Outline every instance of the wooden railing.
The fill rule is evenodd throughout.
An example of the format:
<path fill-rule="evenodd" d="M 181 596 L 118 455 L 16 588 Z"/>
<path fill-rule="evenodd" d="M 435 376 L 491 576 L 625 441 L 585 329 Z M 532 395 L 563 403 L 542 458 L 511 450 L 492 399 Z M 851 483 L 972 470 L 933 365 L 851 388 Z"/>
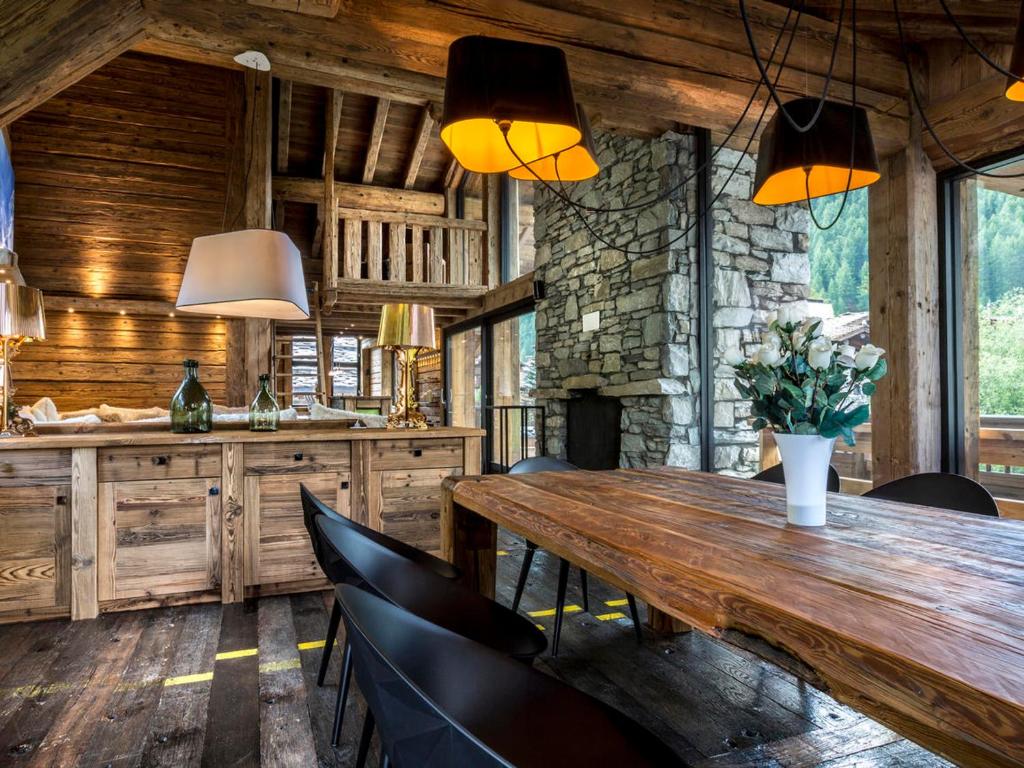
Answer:
<path fill-rule="evenodd" d="M 340 278 L 396 281 L 464 286 L 481 286 L 485 284 L 484 237 L 486 222 L 430 215 L 338 208 L 342 229 L 337 274 Z"/>
<path fill-rule="evenodd" d="M 1007 517 L 1024 518 L 1024 417 L 986 416 L 981 418 L 979 434 L 979 469 L 977 478 L 996 498 L 1001 511 Z M 848 493 L 862 493 L 872 487 L 872 457 L 871 424 L 865 424 L 855 429 L 857 441 L 852 448 L 838 440 L 831 460 L 842 478 L 842 491 Z M 761 448 L 762 468 L 778 463 L 778 454 L 771 437 L 762 431 Z"/>

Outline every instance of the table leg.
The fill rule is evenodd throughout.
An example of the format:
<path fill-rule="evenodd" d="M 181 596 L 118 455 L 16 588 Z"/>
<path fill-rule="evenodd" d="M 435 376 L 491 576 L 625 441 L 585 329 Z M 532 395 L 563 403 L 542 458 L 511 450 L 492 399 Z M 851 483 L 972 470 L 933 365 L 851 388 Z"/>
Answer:
<path fill-rule="evenodd" d="M 461 478 L 454 477 L 444 480 L 441 513 L 441 555 L 461 571 L 460 582 L 492 599 L 495 595 L 497 537 L 497 526 L 490 520 L 454 502 L 454 490 Z"/>
<path fill-rule="evenodd" d="M 692 631 L 693 627 L 687 623 L 668 614 L 648 603 L 647 608 L 647 624 L 655 634 L 662 635 L 678 634 Z"/>

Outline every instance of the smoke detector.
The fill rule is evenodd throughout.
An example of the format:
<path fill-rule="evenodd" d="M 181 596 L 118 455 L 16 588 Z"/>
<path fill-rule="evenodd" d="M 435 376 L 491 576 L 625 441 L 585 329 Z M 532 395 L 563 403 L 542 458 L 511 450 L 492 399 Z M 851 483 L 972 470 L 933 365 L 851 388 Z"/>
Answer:
<path fill-rule="evenodd" d="M 271 67 L 270 61 L 264 53 L 254 50 L 247 50 L 233 57 L 235 62 L 245 67 L 264 72 L 270 71 Z"/>

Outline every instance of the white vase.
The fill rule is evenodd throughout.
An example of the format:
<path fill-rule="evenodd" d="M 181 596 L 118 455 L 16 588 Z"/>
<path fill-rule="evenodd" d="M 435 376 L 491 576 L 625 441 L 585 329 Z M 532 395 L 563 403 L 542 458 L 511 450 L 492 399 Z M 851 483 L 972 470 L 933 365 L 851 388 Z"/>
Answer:
<path fill-rule="evenodd" d="M 822 526 L 826 524 L 826 496 L 828 473 L 835 438 L 826 438 L 819 435 L 806 435 L 773 433 L 783 465 L 787 498 L 787 519 L 790 524 L 801 526 Z"/>

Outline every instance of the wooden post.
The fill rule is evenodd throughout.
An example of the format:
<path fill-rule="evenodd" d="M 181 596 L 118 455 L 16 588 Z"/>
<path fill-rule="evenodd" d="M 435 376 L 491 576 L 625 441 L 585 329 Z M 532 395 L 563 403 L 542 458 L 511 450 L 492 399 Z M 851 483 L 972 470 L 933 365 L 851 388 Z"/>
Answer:
<path fill-rule="evenodd" d="M 940 401 L 936 207 L 936 174 L 922 148 L 919 120 L 913 120 L 907 148 L 881 162 L 882 179 L 869 188 L 870 335 L 872 343 L 885 348 L 890 374 L 880 381 L 872 402 L 872 436 L 873 480 L 875 485 L 910 474 L 940 469 L 941 405 Z"/>
<path fill-rule="evenodd" d="M 501 181 L 500 174 L 489 174 L 484 177 L 483 204 L 484 216 L 487 226 L 484 242 L 484 273 L 483 284 L 490 288 L 495 288 L 501 283 L 501 254 L 500 247 L 501 239 L 500 235 L 501 227 Z"/>
<path fill-rule="evenodd" d="M 962 180 L 960 190 L 962 250 L 961 271 L 962 328 L 964 423 L 964 451 L 962 473 L 977 481 L 979 474 L 980 448 L 979 327 L 979 276 L 980 272 L 978 234 L 979 228 L 977 198 L 978 192 L 978 182 L 976 178 Z"/>
<path fill-rule="evenodd" d="M 328 93 L 325 114 L 325 143 L 323 161 L 323 198 L 322 207 L 323 227 L 322 231 L 323 289 L 328 290 L 337 286 L 339 270 L 339 244 L 338 239 L 339 229 L 334 169 L 342 105 L 342 92 L 332 88 Z"/>
<path fill-rule="evenodd" d="M 71 550 L 71 620 L 95 618 L 98 614 L 97 533 L 98 506 L 97 499 L 97 452 L 96 447 L 72 448 Z"/>

